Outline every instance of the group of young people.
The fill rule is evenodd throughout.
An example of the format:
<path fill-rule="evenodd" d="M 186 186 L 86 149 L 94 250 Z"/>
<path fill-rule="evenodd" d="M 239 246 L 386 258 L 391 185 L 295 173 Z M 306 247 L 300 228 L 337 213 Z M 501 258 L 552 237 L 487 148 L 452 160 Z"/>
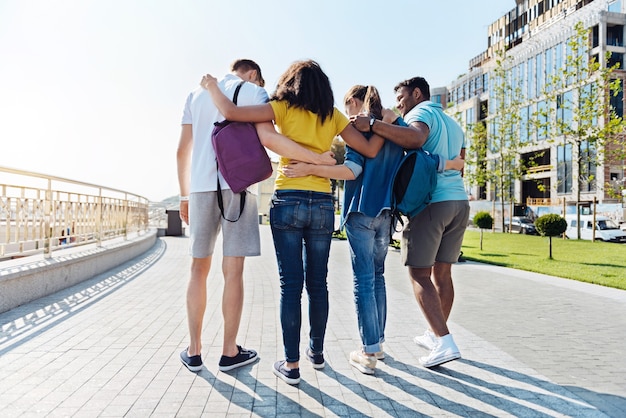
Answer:
<path fill-rule="evenodd" d="M 274 374 L 289 384 L 298 384 L 300 380 L 300 334 L 302 319 L 301 295 L 305 287 L 308 295 L 310 332 L 305 356 L 317 370 L 324 367 L 324 339 L 328 317 L 327 265 L 335 219 L 329 178 L 346 180 L 342 218 L 350 247 L 354 281 L 354 297 L 362 345 L 349 355 L 350 364 L 363 373 L 374 374 L 377 361 L 384 358 L 383 345 L 387 312 L 384 267 L 392 226 L 390 207 L 392 175 L 406 149 L 422 148 L 441 157 L 437 186 L 428 207 L 409 220 L 402 233 L 402 259 L 408 269 L 416 299 L 430 327 L 414 339 L 415 343 L 431 351 L 418 360 L 424 367 L 433 367 L 461 357 L 460 353 L 446 325 L 454 297 L 451 267 L 458 259 L 469 212 L 469 204 L 462 180 L 464 136 L 460 126 L 442 110 L 441 105 L 431 102 L 428 83 L 421 76 L 409 79 L 395 86 L 397 108 L 402 117 L 383 107 L 376 89 L 372 86 L 354 86 L 344 97 L 346 116 L 335 107 L 330 81 L 317 62 L 310 60 L 294 62 L 280 78 L 271 97 L 267 96 L 260 67 L 254 61 L 243 59 L 234 62 L 228 75 L 220 80 L 208 74 L 202 78 L 201 86 L 189 95 L 185 107 L 177 156 L 181 201 L 180 216 L 190 227 L 191 274 L 187 292 L 187 304 L 190 344 L 180 355 L 182 363 L 191 371 L 201 371 L 201 332 L 206 300 L 206 282 L 217 237 L 221 230 L 223 241 L 222 268 L 225 282 L 222 303 L 224 322 L 224 342 L 218 369 L 226 371 L 254 362 L 258 357 L 256 351 L 238 346 L 236 340 L 243 304 L 243 268 L 245 256 L 260 255 L 256 197 L 247 192 L 245 210 L 237 222 L 225 221 L 240 210 L 240 197 L 227 189 L 221 191 L 225 217 L 221 215 L 217 202 L 216 179 L 220 175 L 215 165 L 206 163 L 215 159 L 210 137 L 214 122 L 225 118 L 232 121 L 254 122 L 262 144 L 280 156 L 274 194 L 271 199 L 270 222 L 280 279 L 280 317 L 285 357 L 272 365 Z M 332 140 L 338 135 L 347 143 L 346 162 L 337 166 L 330 150 Z M 237 106 L 230 99 L 241 80 L 247 81 L 240 90 Z"/>

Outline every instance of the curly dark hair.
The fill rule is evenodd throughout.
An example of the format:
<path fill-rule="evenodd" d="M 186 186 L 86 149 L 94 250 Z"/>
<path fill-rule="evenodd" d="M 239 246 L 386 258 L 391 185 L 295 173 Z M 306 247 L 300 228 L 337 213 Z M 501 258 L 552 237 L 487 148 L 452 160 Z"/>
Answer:
<path fill-rule="evenodd" d="M 318 63 L 312 60 L 296 61 L 283 73 L 278 81 L 276 89 L 272 95 L 271 100 L 284 100 L 291 106 L 307 110 L 319 116 L 322 123 L 328 118 L 332 116 L 334 109 L 334 97 L 329 79 L 323 71 Z"/>

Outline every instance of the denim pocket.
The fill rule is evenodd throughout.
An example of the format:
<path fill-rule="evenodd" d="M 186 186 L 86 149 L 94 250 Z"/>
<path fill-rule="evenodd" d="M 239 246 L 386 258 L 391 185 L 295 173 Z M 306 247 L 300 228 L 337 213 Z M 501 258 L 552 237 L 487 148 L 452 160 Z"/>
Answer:
<path fill-rule="evenodd" d="M 280 229 L 288 229 L 297 227 L 298 219 L 298 210 L 300 205 L 300 201 L 289 200 L 278 198 L 274 196 L 271 201 L 270 216 L 270 222 L 273 227 Z"/>
<path fill-rule="evenodd" d="M 319 216 L 320 214 L 319 223 L 319 229 L 326 231 L 324 232 L 332 233 L 334 230 L 335 218 L 334 207 L 332 204 L 328 204 L 324 203 L 325 204 L 320 204 L 319 209 Z"/>

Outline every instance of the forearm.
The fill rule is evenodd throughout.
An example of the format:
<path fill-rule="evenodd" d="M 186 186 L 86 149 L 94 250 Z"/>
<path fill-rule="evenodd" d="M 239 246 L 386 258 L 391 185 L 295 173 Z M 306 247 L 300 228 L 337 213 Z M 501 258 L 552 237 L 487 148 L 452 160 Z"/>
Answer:
<path fill-rule="evenodd" d="M 348 125 L 340 134 L 343 140 L 352 148 L 364 156 L 370 158 L 374 158 L 378 153 L 384 144 L 384 138 L 378 135 L 373 135 L 369 140 L 365 137 L 351 125 Z"/>
<path fill-rule="evenodd" d="M 211 83 L 204 86 L 209 93 L 215 105 L 224 117 L 229 120 L 235 120 L 236 115 L 237 107 L 220 89 L 218 83 Z"/>
<path fill-rule="evenodd" d="M 337 165 L 333 166 L 325 165 L 310 165 L 309 170 L 311 174 L 320 177 L 341 180 L 355 180 L 354 172 L 344 165 Z"/>
<path fill-rule="evenodd" d="M 191 153 L 193 143 L 192 136 L 192 129 L 191 125 L 183 125 L 182 128 L 176 155 L 177 167 L 177 172 L 180 194 L 182 196 L 188 196 L 190 192 Z"/>
<path fill-rule="evenodd" d="M 264 104 L 244 106 L 237 106 L 220 90 L 219 85 L 215 82 L 201 84 L 209 93 L 215 105 L 223 116 L 229 121 L 250 122 L 266 122 L 274 120 L 273 110 L 270 104 Z"/>
<path fill-rule="evenodd" d="M 271 122 L 259 123 L 255 125 L 262 145 L 274 152 L 282 157 L 309 163 L 314 164 L 336 164 L 335 160 L 330 158 L 324 154 L 319 154 L 304 147 L 287 137 L 277 132 Z"/>
<path fill-rule="evenodd" d="M 426 141 L 427 135 L 425 135 L 413 126 L 399 126 L 377 120 L 372 126 L 372 132 L 406 149 L 416 149 L 422 147 Z"/>

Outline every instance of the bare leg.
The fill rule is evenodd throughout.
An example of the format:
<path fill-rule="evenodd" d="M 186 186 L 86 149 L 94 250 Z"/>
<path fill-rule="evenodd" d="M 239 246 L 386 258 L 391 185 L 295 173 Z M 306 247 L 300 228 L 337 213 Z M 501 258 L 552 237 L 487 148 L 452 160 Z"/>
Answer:
<path fill-rule="evenodd" d="M 454 288 L 451 273 L 451 264 L 436 262 L 433 269 L 432 276 L 435 287 L 439 297 L 443 314 L 446 321 L 449 317 L 452 307 L 454 299 Z"/>
<path fill-rule="evenodd" d="M 431 279 L 431 268 L 417 268 L 409 267 L 409 273 L 411 277 L 415 297 L 430 327 L 434 334 L 440 337 L 449 334 L 440 299 L 436 289 Z"/>
<path fill-rule="evenodd" d="M 243 277 L 244 263 L 245 257 L 223 257 L 222 267 L 224 278 L 224 287 L 222 299 L 222 310 L 224 321 L 224 330 L 223 349 L 222 354 L 229 357 L 232 357 L 238 354 L 238 350 L 236 340 L 240 323 L 242 312 L 244 296 Z"/>
<path fill-rule="evenodd" d="M 200 355 L 202 347 L 201 341 L 202 331 L 202 324 L 206 306 L 207 295 L 206 288 L 206 281 L 210 269 L 212 257 L 211 256 L 204 258 L 192 258 L 191 275 L 188 285 L 187 292 L 187 311 L 190 340 L 188 351 L 188 356 L 193 356 Z"/>

